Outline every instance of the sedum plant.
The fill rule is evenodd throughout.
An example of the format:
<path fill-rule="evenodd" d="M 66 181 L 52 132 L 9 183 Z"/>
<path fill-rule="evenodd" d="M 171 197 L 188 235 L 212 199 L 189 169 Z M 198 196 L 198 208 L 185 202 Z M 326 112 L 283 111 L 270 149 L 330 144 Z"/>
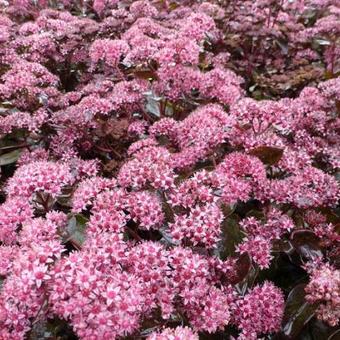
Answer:
<path fill-rule="evenodd" d="M 0 235 L 0 339 L 147 339 L 151 340 L 176 339 L 336 339 L 339 325 L 339 187 L 339 115 L 340 105 L 339 54 L 339 6 L 337 1 L 298 0 L 294 1 L 127 1 L 100 0 L 88 1 L 0 1 L 0 160 L 1 170 Z"/>

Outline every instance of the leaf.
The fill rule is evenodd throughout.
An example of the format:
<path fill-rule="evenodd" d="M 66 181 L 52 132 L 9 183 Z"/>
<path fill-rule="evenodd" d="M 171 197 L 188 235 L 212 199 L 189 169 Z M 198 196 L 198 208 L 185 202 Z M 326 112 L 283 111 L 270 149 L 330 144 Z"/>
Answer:
<path fill-rule="evenodd" d="M 80 246 L 84 243 L 85 239 L 86 224 L 87 220 L 83 215 L 79 214 L 80 215 L 73 216 L 70 218 L 67 227 L 67 232 L 68 234 L 66 239 L 64 242 L 70 241 L 75 244 L 75 245 Z"/>
<path fill-rule="evenodd" d="M 235 265 L 236 273 L 236 277 L 231 280 L 232 285 L 233 284 L 237 284 L 237 289 L 244 294 L 249 286 L 250 287 L 251 287 L 255 280 L 258 273 L 257 269 L 256 269 L 252 266 L 250 258 L 248 254 L 243 254 L 241 255 L 240 255 L 236 262 L 236 267 Z"/>
<path fill-rule="evenodd" d="M 72 328 L 67 321 L 56 318 L 52 319 L 48 319 L 46 326 L 46 331 L 53 334 L 53 338 L 51 339 L 66 340 L 74 340 L 78 339 L 74 333 Z M 50 339 L 46 337 L 45 339 Z"/>
<path fill-rule="evenodd" d="M 335 224 L 335 225 L 340 223 L 340 218 L 336 211 L 336 210 L 328 208 L 322 207 L 323 208 L 319 208 L 318 211 L 323 214 L 326 218 L 328 223 L 330 223 Z M 340 181 L 340 178 L 339 179 Z"/>
<path fill-rule="evenodd" d="M 276 42 L 279 46 L 280 47 L 283 54 L 286 55 L 288 54 L 288 50 L 289 50 L 287 42 L 279 41 L 281 40 L 276 40 Z"/>
<path fill-rule="evenodd" d="M 306 230 L 295 230 L 291 235 L 291 243 L 294 247 L 297 252 L 304 258 L 308 260 L 312 260 L 318 257 L 322 257 L 322 253 L 319 238 L 312 231 Z"/>
<path fill-rule="evenodd" d="M 164 104 L 161 97 L 158 97 L 151 92 L 147 92 L 149 93 L 146 93 L 146 110 L 150 113 L 159 118 L 160 118 L 161 114 L 161 113 L 167 116 L 172 116 L 173 114 L 173 107 L 170 102 L 169 104 L 167 101 L 164 108 Z"/>
<path fill-rule="evenodd" d="M 159 104 L 160 99 L 157 98 L 152 95 L 148 95 L 147 97 L 146 108 L 147 112 L 148 112 L 159 118 L 160 116 L 160 102 Z"/>
<path fill-rule="evenodd" d="M 326 323 L 319 320 L 315 318 L 310 323 L 310 331 L 312 339 L 321 339 L 334 340 L 339 339 L 339 335 L 340 330 L 330 326 Z M 338 334 L 335 333 L 339 332 L 338 333 Z"/>
<path fill-rule="evenodd" d="M 264 163 L 269 165 L 273 165 L 278 163 L 282 157 L 283 153 L 283 149 L 274 147 L 266 146 L 260 146 L 254 149 L 253 149 L 249 152 L 250 154 L 258 157 Z"/>
<path fill-rule="evenodd" d="M 314 315 L 316 305 L 310 304 L 305 301 L 305 289 L 306 284 L 299 284 L 293 288 L 289 294 L 286 302 L 284 316 L 282 324 L 282 330 L 285 335 L 293 338 L 297 337 L 303 328 Z"/>
<path fill-rule="evenodd" d="M 236 220 L 231 218 L 226 218 L 228 219 L 225 219 L 222 225 L 222 248 L 220 252 L 220 255 L 222 259 L 235 254 L 236 246 L 242 241 L 243 235 L 238 224 Z"/>
<path fill-rule="evenodd" d="M 322 46 L 326 46 L 331 45 L 331 42 L 329 40 L 323 39 L 315 39 L 315 41 L 318 45 Z"/>
<path fill-rule="evenodd" d="M 0 166 L 11 164 L 16 162 L 20 156 L 21 155 L 21 151 L 20 149 L 16 149 L 16 150 L 10 152 L 2 155 L 0 157 Z"/>
<path fill-rule="evenodd" d="M 328 340 L 335 340 L 340 338 L 340 329 L 337 330 L 326 339 Z"/>
<path fill-rule="evenodd" d="M 157 80 L 158 78 L 156 72 L 153 71 L 148 69 L 142 69 L 134 71 L 134 75 L 138 78 L 148 80 Z"/>
<path fill-rule="evenodd" d="M 50 338 L 53 336 L 52 332 L 48 331 L 47 329 L 47 325 L 46 321 L 40 320 L 39 321 L 33 324 L 31 329 L 27 336 L 28 339 L 31 340 L 41 340 Z"/>
<path fill-rule="evenodd" d="M 281 239 L 279 240 L 274 241 L 273 246 L 273 252 L 282 252 L 288 255 L 288 256 L 292 254 L 294 252 L 294 248 L 290 241 L 288 240 Z"/>
<path fill-rule="evenodd" d="M 168 6 L 168 8 L 171 12 L 172 11 L 179 7 L 179 3 L 178 5 L 176 2 L 171 2 Z"/>

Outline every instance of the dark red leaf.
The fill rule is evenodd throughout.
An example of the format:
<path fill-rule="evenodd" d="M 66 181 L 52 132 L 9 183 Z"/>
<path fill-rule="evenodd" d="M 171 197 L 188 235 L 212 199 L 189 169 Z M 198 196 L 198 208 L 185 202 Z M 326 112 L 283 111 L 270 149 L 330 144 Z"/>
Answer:
<path fill-rule="evenodd" d="M 283 153 L 283 149 L 274 147 L 266 146 L 260 146 L 248 152 L 252 155 L 256 156 L 261 159 L 264 163 L 269 165 L 273 165 L 278 163 L 282 157 Z"/>
<path fill-rule="evenodd" d="M 290 338 L 296 338 L 299 334 L 303 328 L 306 323 L 313 318 L 316 307 L 315 305 L 308 304 L 305 300 L 305 293 L 304 289 L 306 285 L 304 284 L 299 284 L 292 289 L 288 296 L 286 303 L 284 317 L 282 325 L 282 330 L 284 334 Z"/>

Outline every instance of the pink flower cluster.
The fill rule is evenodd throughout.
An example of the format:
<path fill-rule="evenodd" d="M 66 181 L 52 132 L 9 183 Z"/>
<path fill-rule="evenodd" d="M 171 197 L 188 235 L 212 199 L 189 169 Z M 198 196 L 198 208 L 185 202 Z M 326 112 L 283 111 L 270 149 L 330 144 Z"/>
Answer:
<path fill-rule="evenodd" d="M 270 282 L 265 282 L 260 286 L 256 286 L 247 294 L 241 299 L 236 302 L 235 311 L 234 315 L 236 322 L 242 330 L 241 339 L 257 339 L 258 334 L 274 332 L 277 331 L 280 327 L 281 320 L 283 315 L 283 310 L 284 300 L 282 292 Z"/>
<path fill-rule="evenodd" d="M 197 340 L 199 339 L 198 335 L 193 332 L 190 328 L 186 327 L 178 327 L 175 329 L 167 328 L 159 332 L 151 334 L 147 339 L 150 340 L 170 340 L 168 339 L 179 340 L 183 339 L 190 340 Z"/>
<path fill-rule="evenodd" d="M 4 339 L 18 338 L 23 339 L 25 335 L 31 328 L 31 320 L 36 321 L 43 320 L 47 317 L 46 298 L 48 293 L 46 282 L 51 278 L 50 273 L 51 266 L 56 260 L 60 258 L 64 249 L 57 234 L 59 228 L 62 228 L 66 220 L 64 214 L 47 214 L 46 219 L 39 218 L 28 221 L 24 224 L 19 234 L 18 245 L 11 247 L 13 248 L 1 246 L 1 254 L 7 254 L 12 261 L 6 264 L 2 262 L 1 271 L 7 276 L 1 288 L 0 317 L 0 337 Z"/>
<path fill-rule="evenodd" d="M 216 246 L 217 241 L 219 241 L 220 229 L 221 222 L 223 221 L 223 216 L 222 212 L 216 204 L 208 204 L 201 206 L 197 206 L 191 209 L 188 216 L 176 215 L 173 223 L 169 225 L 171 235 L 174 240 L 184 242 L 188 239 L 193 245 L 204 244 L 208 249 Z"/>
<path fill-rule="evenodd" d="M 247 236 L 243 242 L 238 245 L 237 251 L 241 253 L 248 253 L 255 263 L 257 263 L 261 269 L 269 267 L 272 258 L 271 255 L 272 241 L 280 238 L 283 234 L 288 232 L 294 228 L 294 223 L 288 216 L 283 214 L 277 209 L 274 208 L 267 212 L 267 220 L 265 224 L 253 217 L 246 218 L 240 222 L 241 228 L 246 232 Z"/>
<path fill-rule="evenodd" d="M 2 189 L 0 193 L 0 339 L 19 340 L 34 336 L 37 329 L 66 323 L 79 339 L 98 340 L 146 337 L 150 340 L 195 340 L 202 335 L 227 337 L 232 334 L 243 340 L 257 339 L 280 331 L 284 313 L 291 311 L 283 293 L 309 276 L 305 301 L 316 306 L 316 317 L 334 327 L 339 324 L 339 271 L 336 265 L 340 240 L 335 206 L 340 198 L 338 179 L 339 162 L 340 54 L 337 38 L 339 31 L 339 5 L 335 0 L 274 1 L 270 0 L 242 1 L 137 1 L 96 0 L 92 1 L 0 0 L 0 160 Z M 281 260 L 288 268 L 303 267 L 282 283 Z M 309 251 L 323 254 L 324 259 L 302 267 Z M 293 322 L 301 323 L 297 315 L 288 315 Z"/>
<path fill-rule="evenodd" d="M 339 324 L 340 316 L 340 271 L 327 263 L 314 266 L 310 270 L 310 281 L 305 288 L 306 294 L 306 300 L 311 303 L 318 303 L 318 307 L 316 311 L 316 314 L 319 319 L 326 322 L 332 326 L 336 326 Z"/>

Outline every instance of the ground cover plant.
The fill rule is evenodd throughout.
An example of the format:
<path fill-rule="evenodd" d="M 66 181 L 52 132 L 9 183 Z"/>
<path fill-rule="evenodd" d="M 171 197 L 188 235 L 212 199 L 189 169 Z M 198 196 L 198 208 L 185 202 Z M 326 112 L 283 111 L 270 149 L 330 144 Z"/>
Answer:
<path fill-rule="evenodd" d="M 163 340 L 226 339 L 339 339 L 340 297 L 339 199 L 340 29 L 340 6 L 337 0 L 178 1 L 54 0 L 0 0 L 0 163 L 1 167 L 0 218 L 0 339 L 84 339 L 88 340 L 135 339 Z"/>

